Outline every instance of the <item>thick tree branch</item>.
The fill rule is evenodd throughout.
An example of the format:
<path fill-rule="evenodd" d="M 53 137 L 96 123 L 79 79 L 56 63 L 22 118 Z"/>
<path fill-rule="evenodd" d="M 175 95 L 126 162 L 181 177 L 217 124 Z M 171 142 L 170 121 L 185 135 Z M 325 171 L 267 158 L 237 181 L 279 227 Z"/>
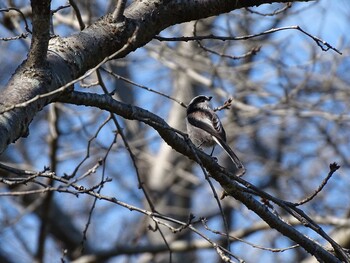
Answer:
<path fill-rule="evenodd" d="M 46 57 L 50 35 L 50 6 L 51 0 L 31 0 L 32 9 L 32 13 L 33 35 L 30 50 L 28 56 L 27 63 L 26 67 L 40 68 L 45 66 Z"/>
<path fill-rule="evenodd" d="M 15 141 L 22 136 L 26 136 L 28 132 L 28 127 L 34 116 L 58 94 L 43 98 L 39 98 L 24 108 L 14 109 L 10 111 L 6 110 L 10 107 L 37 97 L 38 96 L 56 90 L 67 83 L 81 76 L 88 70 L 92 68 L 105 58 L 122 48 L 135 35 L 133 40 L 124 51 L 119 53 L 117 57 L 123 57 L 134 50 L 144 45 L 161 31 L 171 25 L 226 13 L 238 8 L 255 6 L 267 3 L 280 2 L 291 2 L 284 0 L 275 1 L 267 0 L 245 0 L 229 1 L 225 0 L 179 1 L 147 0 L 149 1 L 135 1 L 124 11 L 124 19 L 116 23 L 111 14 L 104 17 L 78 34 L 63 38 L 57 37 L 50 40 L 48 49 L 47 66 L 34 69 L 23 63 L 12 77 L 5 89 L 1 91 L 0 102 L 0 153 L 6 149 L 7 145 Z M 41 46 L 45 47 L 45 43 L 38 43 L 36 50 Z M 42 60 L 33 53 L 33 60 Z M 46 25 L 43 30 L 47 31 Z M 305 2 L 309 0 L 299 0 Z"/>

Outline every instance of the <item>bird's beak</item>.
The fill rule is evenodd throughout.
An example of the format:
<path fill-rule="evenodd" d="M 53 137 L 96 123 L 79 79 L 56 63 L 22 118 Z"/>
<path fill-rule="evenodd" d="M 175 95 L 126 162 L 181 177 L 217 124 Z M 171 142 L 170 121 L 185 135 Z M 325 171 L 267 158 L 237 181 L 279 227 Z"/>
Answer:
<path fill-rule="evenodd" d="M 209 102 L 212 98 L 212 96 L 209 96 L 208 98 Z"/>

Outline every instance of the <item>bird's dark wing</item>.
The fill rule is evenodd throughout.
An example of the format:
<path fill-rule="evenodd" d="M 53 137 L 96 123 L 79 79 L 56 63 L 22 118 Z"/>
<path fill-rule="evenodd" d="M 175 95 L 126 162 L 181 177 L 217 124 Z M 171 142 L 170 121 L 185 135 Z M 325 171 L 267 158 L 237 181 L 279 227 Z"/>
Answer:
<path fill-rule="evenodd" d="M 196 117 L 193 116 L 193 113 L 188 114 L 187 118 L 189 123 L 194 126 L 199 128 L 207 132 L 212 135 L 212 136 L 217 137 L 224 141 L 226 141 L 226 134 L 218 116 L 213 112 L 209 113 L 206 111 L 201 111 L 199 110 L 195 113 L 204 115 L 200 119 L 198 116 Z"/>
<path fill-rule="evenodd" d="M 224 129 L 222 125 L 220 120 L 217 115 L 213 112 L 212 118 L 212 122 L 215 130 L 217 134 L 216 138 L 217 137 L 218 137 L 223 140 L 226 141 L 226 134 Z"/>

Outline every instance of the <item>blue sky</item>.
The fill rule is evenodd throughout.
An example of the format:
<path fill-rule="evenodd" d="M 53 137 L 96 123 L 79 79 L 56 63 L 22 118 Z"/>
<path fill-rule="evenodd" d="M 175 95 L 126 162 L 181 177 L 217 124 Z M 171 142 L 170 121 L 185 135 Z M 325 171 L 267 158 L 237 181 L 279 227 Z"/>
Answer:
<path fill-rule="evenodd" d="M 304 9 L 305 5 L 310 7 L 284 20 L 281 25 L 286 26 L 298 25 L 308 32 L 323 39 L 332 45 L 344 52 L 344 60 L 348 56 L 349 40 L 348 27 L 350 20 L 350 3 L 344 0 L 335 5 L 330 1 L 323 0 L 316 3 L 295 3 L 292 11 Z M 316 45 L 313 40 L 295 30 L 274 33 L 273 39 L 282 40 L 286 49 L 285 52 L 291 54 L 284 62 L 285 66 L 290 70 L 290 74 L 297 76 L 307 69 L 316 73 L 321 70 L 324 65 L 310 63 L 310 50 Z M 169 70 L 160 63 L 148 56 L 146 50 L 142 48 L 129 55 L 133 62 L 130 70 L 133 81 L 165 93 L 169 92 L 172 84 L 169 80 Z M 141 191 L 128 191 L 136 188 L 137 182 L 134 170 L 129 167 L 130 159 L 127 153 L 122 149 L 122 144 L 117 144 L 121 149 L 111 154 L 108 160 L 112 161 L 112 165 L 117 164 L 112 170 L 117 174 L 126 174 L 122 182 L 107 185 L 103 190 L 104 195 L 115 195 L 122 200 L 139 206 L 143 205 L 138 198 L 142 195 Z M 93 216 L 93 224 L 91 228 L 91 235 L 96 234 L 100 241 L 109 234 L 110 228 L 116 233 L 122 233 L 125 222 L 130 221 L 130 217 L 136 221 L 140 216 L 123 208 L 100 202 L 97 208 L 97 213 L 107 211 L 104 218 L 97 224 Z M 267 77 L 273 76 L 275 68 L 271 68 L 271 64 L 266 65 L 265 58 L 274 55 L 277 60 L 279 54 L 272 45 L 262 47 L 262 54 L 256 65 L 255 73 L 251 76 L 252 80 L 262 82 L 267 81 L 270 85 L 270 92 L 276 94 L 275 100 L 270 98 L 266 100 L 252 96 L 248 102 L 257 107 L 276 103 L 283 93 L 280 80 Z M 22 43 L 14 41 L 11 42 L 0 42 L 0 51 L 10 44 L 10 53 L 0 55 L 1 66 L 0 71 L 0 84 L 4 85 L 16 68 L 26 56 L 26 46 Z M 169 107 L 158 107 L 168 100 L 160 96 L 140 89 L 136 87 L 132 87 L 137 97 L 136 103 L 166 119 L 169 113 Z M 63 205 L 68 211 L 76 213 L 76 222 L 82 229 L 86 222 L 86 218 L 79 218 L 79 210 L 82 203 L 91 203 L 91 199 L 82 197 L 73 199 L 70 195 L 56 195 L 57 202 Z M 337 177 L 326 186 L 332 195 L 324 202 L 337 203 L 340 197 L 339 193 L 344 193 L 348 186 L 338 179 L 344 176 L 349 167 L 344 167 Z M 89 120 L 91 110 L 83 107 L 72 107 L 82 116 L 72 116 L 71 122 L 62 122 L 62 131 L 70 132 L 72 127 L 81 125 L 81 118 L 85 121 Z M 202 201 L 203 196 L 210 196 L 209 187 L 204 187 L 197 191 L 197 196 L 194 202 L 194 212 L 198 215 L 205 212 L 206 206 L 210 204 L 211 209 L 217 209 L 216 203 L 212 200 L 204 205 Z M 36 230 L 38 226 L 38 222 L 34 216 L 25 216 L 21 221 L 20 230 L 25 225 L 27 230 L 25 239 L 30 243 L 36 239 Z M 32 132 L 26 142 L 30 145 L 40 144 L 44 141 L 48 129 L 47 124 L 38 122 L 35 127 L 40 127 L 37 132 Z M 97 139 L 103 146 L 108 147 L 113 138 L 112 125 L 107 125 L 101 132 Z M 48 164 L 48 156 L 33 151 L 36 157 L 33 165 L 38 171 Z M 75 135 L 66 137 L 78 152 L 86 149 L 87 141 L 79 141 Z M 73 169 L 81 156 L 70 160 L 59 166 L 58 175 Z M 265 179 L 254 176 L 260 173 L 259 167 L 252 163 L 250 173 L 247 178 L 258 185 Z M 149 144 L 152 152 L 157 152 L 160 141 L 158 135 L 151 129 L 148 136 L 153 142 Z M 2 203 L 2 211 L 15 215 L 20 213 L 20 208 L 11 208 L 12 202 L 8 200 Z M 254 218 L 255 216 L 240 205 L 243 212 L 238 216 L 235 226 L 244 225 L 244 215 Z M 337 105 L 325 103 L 322 109 L 337 113 L 342 111 L 341 105 Z M 318 141 L 312 141 L 303 145 L 303 151 L 312 154 L 313 150 L 317 145 Z M 316 49 L 316 55 L 321 59 L 334 56 L 334 51 L 324 52 L 320 49 Z M 248 238 L 250 242 L 259 243 L 264 241 L 264 234 L 259 234 Z M 298 178 L 286 180 L 281 187 L 289 188 L 293 185 L 297 185 Z M 274 11 L 274 5 L 266 5 L 253 9 L 262 12 Z M 234 246 L 234 252 L 243 256 L 247 245 Z M 320 176 L 308 183 L 308 190 L 313 189 L 320 183 Z M 266 253 L 261 259 L 258 251 L 256 259 L 265 262 L 276 255 Z M 14 233 L 5 229 L 0 239 L 10 240 Z M 310 166 L 315 165 L 314 160 L 306 161 L 300 170 L 307 170 Z M 265 26 L 271 18 L 262 16 L 261 30 L 266 30 Z M 278 239 L 278 247 L 291 245 L 282 237 Z M 202 258 L 216 258 L 216 254 L 209 252 L 203 252 Z M 53 244 L 49 241 L 49 247 L 55 256 L 60 255 Z M 298 156 L 291 154 L 285 162 L 290 163 L 295 162 Z M 62 35 L 70 34 L 63 28 L 57 28 L 56 33 Z M 0 36 L 7 36 L 8 32 L 0 25 Z M 90 138 L 96 131 L 95 125 L 85 137 Z M 298 200 L 300 189 L 295 189 L 295 195 L 290 198 Z M 102 113 L 98 119 L 101 124 L 108 114 Z M 53 1 L 52 8 L 61 4 L 63 1 Z M 349 154 L 348 145 L 344 145 L 343 150 L 345 154 Z M 214 219 L 211 224 L 216 227 L 221 223 Z M 342 70 L 345 74 L 349 64 L 345 63 Z M 308 101 L 318 100 L 317 93 L 314 98 L 308 97 Z M 9 150 L 15 153 L 15 145 L 10 145 Z M 116 242 L 118 237 L 114 235 L 109 242 Z M 297 125 L 291 120 L 289 124 L 291 129 Z M 348 132 L 344 129 L 342 136 L 346 139 Z M 168 36 L 172 29 L 161 33 Z M 104 249 L 107 243 L 97 243 Z M 312 125 L 304 127 L 312 132 Z M 321 169 L 320 174 L 323 178 L 325 169 Z M 46 115 L 48 108 L 39 114 Z M 198 171 L 199 178 L 203 180 L 203 175 Z M 272 130 L 262 131 L 265 135 Z M 324 163 L 322 168 L 326 168 L 328 164 Z M 285 251 L 281 256 L 289 255 Z M 312 137 L 313 133 L 304 135 Z M 349 198 L 341 196 L 345 201 Z M 7 55 L 12 60 L 6 60 Z M 219 99 L 213 102 L 219 104 Z M 233 15 L 240 11 L 233 11 Z M 5 244 L 2 249 L 7 249 Z M 22 161 L 18 156 L 18 162 Z M 115 218 L 121 221 L 115 222 Z M 103 227 L 98 225 L 102 222 Z M 260 28 L 256 29 L 257 34 Z M 118 259 L 112 262 L 119 262 Z"/>

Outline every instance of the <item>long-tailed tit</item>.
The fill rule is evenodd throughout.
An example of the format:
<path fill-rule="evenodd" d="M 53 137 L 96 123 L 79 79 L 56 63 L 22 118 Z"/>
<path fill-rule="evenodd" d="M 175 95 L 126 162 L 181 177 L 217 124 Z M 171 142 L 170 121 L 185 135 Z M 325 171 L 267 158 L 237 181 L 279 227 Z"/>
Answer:
<path fill-rule="evenodd" d="M 226 142 L 226 134 L 220 120 L 214 111 L 210 106 L 209 101 L 213 98 L 211 97 L 201 95 L 192 99 L 187 108 L 187 115 L 186 120 L 187 130 L 189 137 L 194 144 L 198 147 L 202 146 L 207 147 L 215 146 L 215 142 L 222 147 L 231 159 L 237 168 L 240 172 L 240 176 L 244 174 L 245 170 L 244 166 L 236 155 Z"/>

